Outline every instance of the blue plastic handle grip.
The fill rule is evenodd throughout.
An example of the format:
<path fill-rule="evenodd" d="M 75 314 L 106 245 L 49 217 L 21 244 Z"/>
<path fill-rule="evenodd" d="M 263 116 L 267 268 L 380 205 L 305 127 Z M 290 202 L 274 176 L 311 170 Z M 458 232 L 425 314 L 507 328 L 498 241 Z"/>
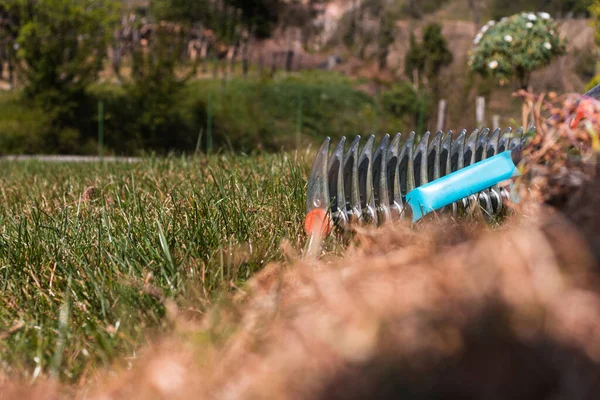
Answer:
<path fill-rule="evenodd" d="M 503 181 L 521 175 L 513 160 L 511 151 L 506 151 L 499 154 L 452 173 L 415 189 L 407 194 L 406 201 L 411 207 L 413 214 L 413 222 L 417 221 L 427 214 L 491 187 Z"/>

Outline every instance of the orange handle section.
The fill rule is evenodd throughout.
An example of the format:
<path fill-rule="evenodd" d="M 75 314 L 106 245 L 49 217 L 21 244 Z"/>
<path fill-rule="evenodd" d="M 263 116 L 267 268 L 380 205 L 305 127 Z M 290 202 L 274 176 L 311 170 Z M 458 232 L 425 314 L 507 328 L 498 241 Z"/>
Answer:
<path fill-rule="evenodd" d="M 322 209 L 314 209 L 307 214 L 305 221 L 305 229 L 307 234 L 311 235 L 316 232 L 321 231 L 321 237 L 327 236 L 331 231 L 333 224 L 326 210 Z"/>

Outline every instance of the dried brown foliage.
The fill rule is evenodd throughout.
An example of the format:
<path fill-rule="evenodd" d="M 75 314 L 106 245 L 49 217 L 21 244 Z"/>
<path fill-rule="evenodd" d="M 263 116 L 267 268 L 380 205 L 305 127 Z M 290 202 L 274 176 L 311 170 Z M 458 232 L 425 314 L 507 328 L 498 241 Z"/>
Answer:
<path fill-rule="evenodd" d="M 521 203 L 517 214 L 500 229 L 493 230 L 480 223 L 458 223 L 446 219 L 430 221 L 416 229 L 401 224 L 380 230 L 359 231 L 356 242 L 342 258 L 316 262 L 300 260 L 287 264 L 272 265 L 256 276 L 231 302 L 215 307 L 203 321 L 193 321 L 171 304 L 170 311 L 177 328 L 173 336 L 161 342 L 136 361 L 131 371 L 121 371 L 92 389 L 81 388 L 78 396 L 99 399 L 389 399 L 591 399 L 600 396 L 600 258 L 594 256 L 600 224 L 597 205 L 600 177 L 595 170 L 593 135 L 580 126 L 590 119 L 585 117 L 577 128 L 567 127 L 580 105 L 570 107 L 567 102 L 565 109 L 551 108 L 560 119 L 543 127 L 524 153 Z M 544 105 L 543 101 L 529 97 L 525 100 Z M 15 398 L 16 392 L 8 392 L 4 398 Z"/>

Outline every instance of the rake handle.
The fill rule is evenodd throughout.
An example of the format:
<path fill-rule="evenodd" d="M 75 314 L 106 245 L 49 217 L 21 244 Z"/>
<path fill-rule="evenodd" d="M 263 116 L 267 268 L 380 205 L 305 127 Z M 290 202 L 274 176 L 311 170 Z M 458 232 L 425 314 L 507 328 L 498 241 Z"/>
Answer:
<path fill-rule="evenodd" d="M 414 222 L 420 220 L 424 215 L 442 208 L 460 200 L 494 186 L 501 182 L 520 175 L 517 165 L 521 157 L 521 149 L 516 149 L 512 151 L 507 151 L 452 173 L 415 189 L 408 193 L 406 197 L 406 202 L 411 208 Z"/>

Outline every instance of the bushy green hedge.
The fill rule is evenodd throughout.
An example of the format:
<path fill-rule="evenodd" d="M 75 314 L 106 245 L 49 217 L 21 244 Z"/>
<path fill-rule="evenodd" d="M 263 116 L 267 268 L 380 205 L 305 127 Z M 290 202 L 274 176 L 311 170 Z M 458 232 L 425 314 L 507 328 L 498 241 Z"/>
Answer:
<path fill-rule="evenodd" d="M 522 88 L 526 90 L 531 73 L 550 64 L 552 60 L 566 52 L 566 44 L 559 34 L 557 24 L 548 13 L 520 13 L 497 21 L 489 21 L 474 38 L 474 48 L 471 52 L 469 60 L 470 70 L 485 77 L 492 76 L 501 84 L 505 84 L 516 76 Z"/>
<path fill-rule="evenodd" d="M 409 120 L 413 119 L 416 124 L 419 113 L 422 113 L 423 120 L 428 120 L 431 109 L 431 100 L 429 96 L 421 95 L 408 83 L 403 82 L 393 86 L 388 90 L 382 94 L 381 101 L 383 107 L 385 111 L 400 118 L 405 118 Z"/>
<path fill-rule="evenodd" d="M 402 129 L 402 121 L 392 114 L 380 109 L 375 98 L 354 88 L 353 82 L 334 76 L 329 79 L 321 79 L 317 76 L 306 75 L 264 82 L 237 80 L 229 82 L 225 88 L 221 88 L 221 82 L 193 82 L 187 89 L 189 95 L 185 96 L 190 102 L 211 104 L 214 111 L 214 138 L 215 144 L 246 151 L 258 148 L 273 150 L 284 148 L 291 148 L 296 145 L 298 128 L 300 127 L 302 142 L 322 140 L 326 136 L 337 138 L 346 135 L 353 135 Z"/>
<path fill-rule="evenodd" d="M 44 147 L 43 140 L 47 123 L 46 121 L 47 117 L 40 109 L 24 107 L 19 97 L 16 93 L 0 93 L 0 154 L 5 153 L 30 153 L 42 151 Z"/>
<path fill-rule="evenodd" d="M 300 128 L 302 147 L 312 142 L 319 143 L 326 135 L 335 138 L 346 135 L 394 132 L 413 128 L 414 116 L 407 116 L 385 106 L 381 108 L 379 99 L 357 89 L 360 82 L 335 74 L 314 72 L 265 80 L 236 78 L 223 84 L 221 80 L 206 80 L 192 81 L 173 95 L 158 82 L 147 88 L 107 85 L 93 85 L 78 106 L 76 122 L 72 127 L 57 129 L 51 126 L 52 116 L 20 100 L 17 93 L 0 95 L 0 153 L 68 153 L 91 154 L 97 152 L 98 101 L 104 103 L 104 145 L 107 150 L 119 155 L 153 151 L 158 153 L 195 151 L 199 136 L 202 133 L 201 149 L 206 149 L 209 113 L 212 119 L 212 133 L 214 150 L 221 148 L 247 152 L 259 149 L 270 151 L 294 148 L 297 144 L 297 133 Z"/>

